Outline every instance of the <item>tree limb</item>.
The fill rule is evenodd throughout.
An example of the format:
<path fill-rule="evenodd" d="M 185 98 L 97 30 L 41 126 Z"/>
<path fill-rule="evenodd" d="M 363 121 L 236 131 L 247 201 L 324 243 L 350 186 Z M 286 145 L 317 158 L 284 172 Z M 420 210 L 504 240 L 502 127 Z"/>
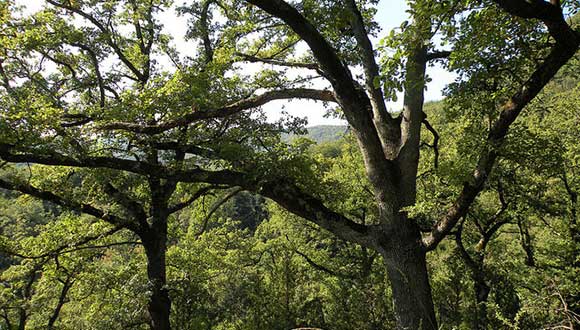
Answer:
<path fill-rule="evenodd" d="M 328 42 L 316 28 L 302 15 L 293 7 L 282 0 L 248 0 L 248 2 L 258 7 L 272 15 L 281 19 L 308 44 L 314 55 L 320 64 L 322 69 L 329 75 L 331 83 L 339 95 L 352 94 L 356 89 L 350 71 L 343 64 L 336 52 Z"/>
<path fill-rule="evenodd" d="M 542 0 L 493 0 L 503 9 L 513 15 L 524 18 L 532 18 L 541 19 L 548 28 L 550 35 L 559 43 L 567 46 L 571 48 L 577 48 L 577 44 L 580 37 L 579 33 L 571 29 L 565 20 L 559 1 L 553 3 Z"/>
<path fill-rule="evenodd" d="M 385 151 L 389 158 L 394 158 L 396 150 L 400 142 L 401 133 L 400 128 L 400 122 L 396 119 L 392 118 L 386 107 L 383 91 L 379 82 L 380 75 L 380 71 L 375 59 L 375 53 L 371 42 L 368 36 L 368 32 L 365 27 L 363 17 L 354 0 L 347 0 L 346 5 L 351 14 L 351 24 L 362 58 L 362 64 L 365 75 L 365 81 L 366 89 L 370 99 L 374 116 L 374 122 Z"/>
<path fill-rule="evenodd" d="M 66 280 L 62 283 L 63 285 L 57 303 L 54 310 L 50 317 L 47 325 L 47 329 L 50 330 L 54 329 L 54 325 L 56 322 L 60 314 L 62 308 L 66 302 L 66 297 L 68 293 L 74 282 L 74 274 L 68 274 Z"/>
<path fill-rule="evenodd" d="M 11 146 L 6 144 L 0 144 L 0 158 L 11 162 L 22 163 L 35 163 L 47 165 L 55 165 L 94 168 L 107 168 L 131 172 L 149 177 L 153 176 L 181 182 L 200 183 L 200 182 L 217 185 L 239 186 L 272 199 L 291 212 L 317 224 L 321 227 L 332 232 L 342 239 L 360 244 L 364 246 L 374 248 L 375 242 L 373 237 L 369 236 L 371 231 L 378 230 L 377 226 L 366 226 L 355 222 L 344 216 L 329 209 L 317 198 L 305 192 L 294 184 L 283 179 L 262 180 L 248 176 L 243 173 L 227 170 L 206 171 L 198 168 L 187 170 L 171 168 L 162 165 L 111 157 L 85 157 L 80 160 L 54 152 L 48 155 L 35 154 L 31 152 L 26 154 L 14 153 Z M 5 189 L 16 190 L 33 195 L 37 194 L 40 198 L 45 197 L 67 205 L 65 200 L 49 192 L 37 192 L 29 187 L 17 187 L 13 185 L 7 185 Z M 76 208 L 86 209 L 86 213 L 91 212 L 96 216 L 112 223 L 121 219 L 92 208 L 88 205 L 83 204 L 79 205 L 73 204 Z M 136 224 L 126 223 L 133 227 L 126 227 L 137 233 L 141 227 Z"/>
<path fill-rule="evenodd" d="M 445 215 L 435 225 L 429 235 L 423 238 L 424 247 L 428 251 L 434 249 L 437 245 L 453 227 L 461 217 L 465 215 L 469 207 L 483 188 L 499 154 L 499 148 L 502 146 L 510 126 L 528 103 L 534 98 L 568 60 L 574 56 L 580 44 L 580 38 L 571 29 L 573 38 L 565 42 L 557 42 L 552 48 L 551 52 L 539 67 L 534 71 L 530 77 L 502 107 L 499 117 L 491 127 L 486 143 L 479 157 L 478 163 L 471 177 L 470 182 L 466 182 L 458 198 Z M 513 3 L 524 2 L 518 0 Z"/>
<path fill-rule="evenodd" d="M 427 61 L 430 61 L 438 59 L 448 58 L 451 54 L 453 52 L 449 51 L 431 51 L 433 52 L 428 52 L 426 56 Z"/>
<path fill-rule="evenodd" d="M 89 47 L 83 44 L 79 43 L 72 44 L 73 45 L 87 52 L 93 64 L 94 69 L 99 89 L 100 97 L 100 107 L 103 108 L 105 107 L 105 101 L 106 99 L 104 83 L 99 67 L 99 62 L 96 53 Z"/>
<path fill-rule="evenodd" d="M 321 70 L 319 65 L 315 63 L 297 62 L 291 62 L 273 59 L 274 58 L 263 58 L 248 54 L 240 53 L 238 52 L 234 54 L 240 57 L 244 60 L 248 62 L 255 63 L 262 63 L 269 64 L 286 67 L 299 68 L 314 70 L 321 75 L 324 76 L 324 72 Z"/>
<path fill-rule="evenodd" d="M 147 215 L 143 206 L 137 201 L 132 198 L 127 194 L 114 187 L 109 181 L 104 184 L 104 189 L 105 193 L 114 199 L 118 203 L 126 209 L 132 216 L 135 219 L 139 222 L 141 227 L 145 228 L 147 225 L 146 218 L 147 220 Z"/>
<path fill-rule="evenodd" d="M 142 125 L 133 123 L 121 122 L 114 122 L 106 124 L 100 126 L 99 129 L 104 130 L 125 130 L 145 134 L 158 134 L 177 127 L 182 127 L 203 119 L 220 118 L 235 114 L 245 110 L 256 108 L 274 100 L 279 100 L 299 98 L 323 101 L 328 102 L 337 102 L 332 92 L 325 90 L 321 90 L 301 88 L 295 89 L 289 89 L 269 91 L 262 94 L 241 100 L 221 108 L 202 111 L 193 111 L 179 118 L 155 125 Z"/>
<path fill-rule="evenodd" d="M 341 60 L 337 52 L 317 29 L 295 8 L 283 0 L 246 0 L 250 3 L 285 22 L 292 30 L 306 42 L 325 73 L 334 90 L 336 98 L 344 113 L 347 120 L 352 127 L 361 146 L 361 152 L 363 156 L 369 179 L 381 206 L 387 214 L 395 214 L 399 207 L 398 195 L 395 191 L 394 184 L 397 180 L 397 170 L 393 162 L 388 160 L 383 149 L 381 140 L 373 121 L 373 114 L 371 102 L 368 96 L 352 76 L 351 72 Z"/>
<path fill-rule="evenodd" d="M 204 59 L 206 64 L 213 61 L 214 52 L 211 40 L 209 34 L 209 23 L 208 19 L 209 13 L 209 9 L 210 5 L 215 1 L 211 0 L 207 0 L 203 3 L 200 17 L 198 22 L 200 25 L 200 31 L 202 35 L 202 39 L 204 48 L 204 53 L 205 57 Z"/>

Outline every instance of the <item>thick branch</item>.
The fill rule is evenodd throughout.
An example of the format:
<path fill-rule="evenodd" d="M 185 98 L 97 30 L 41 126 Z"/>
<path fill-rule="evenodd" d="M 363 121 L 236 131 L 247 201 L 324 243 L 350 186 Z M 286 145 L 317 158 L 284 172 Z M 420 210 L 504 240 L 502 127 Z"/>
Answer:
<path fill-rule="evenodd" d="M 140 222 L 140 225 L 145 229 L 147 225 L 146 218 L 147 220 L 147 215 L 143 206 L 138 202 L 125 193 L 114 187 L 110 182 L 106 182 L 104 186 L 104 191 L 118 203 L 126 209 L 131 215 L 135 219 Z"/>
<path fill-rule="evenodd" d="M 208 171 L 200 169 L 184 170 L 169 168 L 162 165 L 155 165 L 147 163 L 111 157 L 87 157 L 80 160 L 54 153 L 50 155 L 36 155 L 32 153 L 23 154 L 13 153 L 9 145 L 0 144 L 0 158 L 13 162 L 22 163 L 35 163 L 47 165 L 54 165 L 95 168 L 108 168 L 132 172 L 150 177 L 153 176 L 180 182 L 203 183 L 218 185 L 240 186 L 247 190 L 256 192 L 275 201 L 283 207 L 293 213 L 317 224 L 321 227 L 332 232 L 342 239 L 360 244 L 367 247 L 374 247 L 375 242 L 371 239 L 370 232 L 376 228 L 359 224 L 329 209 L 319 199 L 305 192 L 295 185 L 280 179 L 268 181 L 260 181 L 244 174 L 230 170 Z M 70 205 L 61 198 L 51 193 L 37 192 L 30 187 L 18 187 L 6 184 L 6 189 L 17 190 L 45 199 L 52 200 L 64 206 Z M 85 204 L 77 205 L 72 203 L 71 205 L 112 223 L 121 220 Z M 136 224 L 132 224 L 131 230 L 138 232 L 139 228 Z"/>
<path fill-rule="evenodd" d="M 331 83 L 339 95 L 352 94 L 357 90 L 348 68 L 341 61 L 336 52 L 328 42 L 313 25 L 292 6 L 282 0 L 248 0 L 248 2 L 257 6 L 270 14 L 283 20 L 296 33 L 307 43 L 324 71 L 330 76 Z"/>
<path fill-rule="evenodd" d="M 397 160 L 401 174 L 400 185 L 402 204 L 405 206 L 414 205 L 416 198 L 416 180 L 419 161 L 419 152 L 421 127 L 424 117 L 423 107 L 424 103 L 424 94 L 426 63 L 426 47 L 417 41 L 417 45 L 413 45 L 409 50 L 409 54 L 405 67 L 405 75 L 403 109 L 401 131 L 401 147 Z M 418 31 L 422 24 L 428 24 L 419 18 L 416 23 Z"/>
<path fill-rule="evenodd" d="M 573 31 L 566 22 L 559 1 L 552 3 L 542 0 L 494 0 L 501 8 L 513 15 L 524 18 L 534 18 L 542 20 L 548 28 L 551 36 L 559 43 L 572 48 L 577 47 L 577 41 L 580 37 L 577 32 Z"/>
<path fill-rule="evenodd" d="M 74 282 L 74 274 L 68 274 L 66 280 L 62 283 L 63 285 L 59 297 L 57 304 L 49 320 L 46 328 L 50 330 L 54 329 L 54 325 L 56 322 L 60 314 L 62 308 L 66 302 L 66 297 L 68 293 Z"/>
<path fill-rule="evenodd" d="M 320 66 L 316 63 L 296 62 L 291 62 L 273 59 L 271 58 L 263 58 L 248 54 L 240 53 L 236 53 L 235 55 L 240 57 L 244 60 L 248 62 L 257 63 L 262 63 L 269 64 L 286 67 L 299 68 L 314 70 L 323 75 L 324 73 L 320 70 Z"/>
<path fill-rule="evenodd" d="M 366 90 L 369 95 L 374 115 L 374 122 L 382 142 L 385 153 L 390 159 L 394 158 L 396 151 L 400 142 L 400 138 L 401 134 L 399 121 L 391 117 L 386 107 L 383 92 L 380 86 L 381 84 L 377 83 L 380 76 L 380 71 L 375 59 L 375 53 L 364 24 L 363 17 L 354 0 L 347 0 L 346 4 L 351 14 L 351 24 L 358 46 L 362 59 L 362 65 L 364 70 Z"/>
<path fill-rule="evenodd" d="M 534 250 L 532 244 L 532 240 L 527 227 L 522 222 L 521 217 L 518 217 L 517 221 L 520 237 L 520 242 L 523 249 L 526 255 L 525 265 L 532 267 L 536 267 L 535 266 Z"/>
<path fill-rule="evenodd" d="M 368 177 L 373 187 L 375 196 L 386 214 L 395 214 L 399 207 L 398 197 L 394 187 L 395 177 L 397 172 L 393 163 L 385 159 L 385 153 L 378 133 L 373 122 L 373 115 L 371 102 L 367 95 L 353 78 L 349 69 L 342 62 L 337 52 L 311 23 L 293 7 L 283 0 L 247 0 L 248 2 L 257 6 L 268 13 L 282 20 L 299 36 L 307 43 L 314 56 L 320 64 L 335 92 L 336 98 L 342 109 L 348 122 L 352 126 L 361 146 L 361 151 L 363 156 Z"/>
<path fill-rule="evenodd" d="M 205 63 L 209 63 L 213 60 L 214 52 L 209 34 L 209 19 L 208 21 L 209 8 L 213 1 L 211 0 L 206 0 L 203 4 L 199 22 L 201 26 L 201 31 L 204 48 L 205 59 Z"/>
<path fill-rule="evenodd" d="M 149 177 L 154 177 L 174 180 L 180 182 L 202 182 L 219 185 L 238 185 L 244 180 L 242 174 L 228 170 L 224 170 L 208 171 L 197 168 L 186 170 L 171 168 L 158 164 L 152 164 L 140 161 L 111 157 L 85 157 L 78 159 L 54 152 L 49 154 L 36 154 L 31 151 L 20 152 L 13 150 L 11 146 L 0 143 L 0 158 L 13 163 L 33 163 L 45 165 L 78 167 L 83 168 L 106 168 L 134 173 Z"/>
<path fill-rule="evenodd" d="M 434 226 L 430 234 L 423 239 L 426 251 L 434 249 L 437 245 L 453 227 L 461 217 L 465 215 L 469 207 L 482 189 L 493 167 L 510 126 L 524 108 L 542 89 L 554 76 L 558 71 L 576 52 L 580 44 L 580 38 L 576 37 L 565 44 L 557 43 L 552 49 L 549 55 L 524 84 L 519 89 L 501 108 L 500 115 L 491 128 L 486 143 L 479 157 L 478 163 L 472 175 L 470 182 L 466 182 L 460 195 L 444 217 Z M 568 45 L 574 43 L 574 48 Z"/>
<path fill-rule="evenodd" d="M 275 181 L 263 183 L 257 192 L 275 201 L 287 210 L 303 218 L 315 223 L 321 227 L 331 232 L 341 239 L 359 244 L 367 247 L 376 248 L 374 241 L 372 237 L 371 232 L 376 229 L 374 226 L 368 226 L 357 223 L 329 209 L 317 198 L 304 192 L 298 187 L 284 180 L 275 180 Z"/>
<path fill-rule="evenodd" d="M 560 7 L 543 0 L 494 0 L 502 9 L 515 16 L 526 18 L 534 18 L 544 20 L 558 21 L 562 18 L 562 12 Z"/>
<path fill-rule="evenodd" d="M 129 131 L 146 134 L 158 134 L 171 129 L 178 127 L 186 126 L 196 121 L 205 119 L 226 117 L 240 112 L 246 110 L 256 108 L 274 100 L 279 100 L 299 98 L 323 101 L 328 102 L 337 102 L 332 92 L 324 90 L 309 89 L 303 88 L 297 88 L 295 89 L 288 89 L 271 91 L 233 103 L 222 108 L 202 111 L 195 111 L 176 119 L 155 125 L 142 125 L 133 123 L 121 122 L 116 122 L 110 123 L 100 126 L 100 129 L 107 130 L 112 130 L 116 129 Z"/>
<path fill-rule="evenodd" d="M 429 61 L 439 59 L 447 58 L 451 55 L 451 51 L 433 51 L 428 53 L 427 53 L 426 57 L 427 61 Z"/>
<path fill-rule="evenodd" d="M 159 150 L 171 150 L 195 155 L 210 159 L 218 159 L 220 155 L 213 150 L 193 145 L 189 145 L 180 143 L 176 141 L 170 141 L 166 142 L 151 142 L 151 146 Z"/>

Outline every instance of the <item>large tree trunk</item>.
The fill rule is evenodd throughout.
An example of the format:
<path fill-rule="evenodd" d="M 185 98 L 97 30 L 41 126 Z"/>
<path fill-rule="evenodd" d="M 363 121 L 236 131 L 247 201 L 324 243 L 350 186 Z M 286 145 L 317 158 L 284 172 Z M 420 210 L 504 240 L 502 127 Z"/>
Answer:
<path fill-rule="evenodd" d="M 142 238 L 147 258 L 147 272 L 151 294 L 148 304 L 148 309 L 150 316 L 150 328 L 153 330 L 170 330 L 170 316 L 171 302 L 166 285 L 166 262 L 165 258 L 167 234 L 166 231 L 160 231 L 150 230 L 149 233 Z"/>
<path fill-rule="evenodd" d="M 426 264 L 426 254 L 420 243 L 420 233 L 413 220 L 399 214 L 397 223 L 394 227 L 397 233 L 392 233 L 381 241 L 382 253 L 391 285 L 397 325 L 397 329 L 403 330 L 438 330 L 430 284 Z"/>

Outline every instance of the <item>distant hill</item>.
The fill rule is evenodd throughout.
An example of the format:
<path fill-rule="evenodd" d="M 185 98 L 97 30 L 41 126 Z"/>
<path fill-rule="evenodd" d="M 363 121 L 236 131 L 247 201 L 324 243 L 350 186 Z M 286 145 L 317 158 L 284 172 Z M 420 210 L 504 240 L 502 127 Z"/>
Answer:
<path fill-rule="evenodd" d="M 347 131 L 347 126 L 337 125 L 318 125 L 318 126 L 307 127 L 307 132 L 304 136 L 318 143 L 330 142 L 339 140 L 344 136 Z M 296 135 L 284 135 L 283 138 L 285 140 L 289 140 L 293 139 Z"/>
<path fill-rule="evenodd" d="M 306 135 L 311 139 L 318 143 L 336 141 L 340 139 L 344 136 L 347 131 L 347 126 L 320 125 L 318 126 L 307 127 L 308 134 Z"/>

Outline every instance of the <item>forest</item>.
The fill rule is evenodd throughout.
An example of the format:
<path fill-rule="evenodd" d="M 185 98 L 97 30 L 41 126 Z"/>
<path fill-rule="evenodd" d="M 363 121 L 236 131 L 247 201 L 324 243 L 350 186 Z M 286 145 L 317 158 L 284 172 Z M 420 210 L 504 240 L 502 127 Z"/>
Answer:
<path fill-rule="evenodd" d="M 580 329 L 580 1 L 574 0 L 403 0 L 408 19 L 392 30 L 380 29 L 377 0 L 0 0 L 0 330 L 127 330 L 296 330 Z M 345 122 L 344 126 L 309 126 L 306 119 L 282 111 L 287 101 Z M 438 101 L 427 100 L 425 91 L 441 70 L 453 75 Z M 273 121 L 267 112 L 281 111 Z"/>

